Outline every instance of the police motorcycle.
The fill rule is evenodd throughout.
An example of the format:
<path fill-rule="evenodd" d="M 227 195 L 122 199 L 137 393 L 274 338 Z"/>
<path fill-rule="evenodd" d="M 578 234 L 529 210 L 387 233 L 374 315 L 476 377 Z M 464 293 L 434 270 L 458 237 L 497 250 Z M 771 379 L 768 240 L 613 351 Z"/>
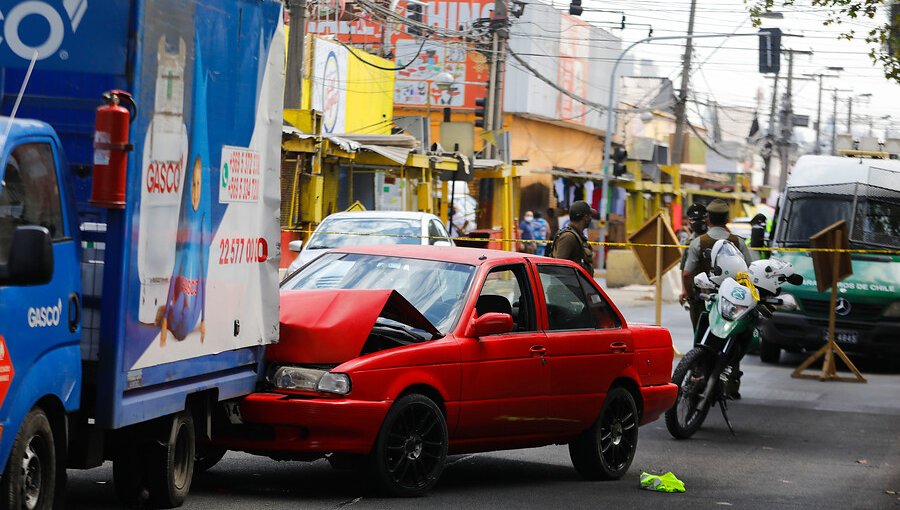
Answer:
<path fill-rule="evenodd" d="M 776 259 L 756 260 L 748 267 L 740 251 L 729 240 L 718 240 L 712 249 L 710 274 L 702 273 L 694 277 L 695 286 L 701 291 L 700 298 L 705 301 L 709 326 L 698 330 L 694 348 L 685 354 L 673 373 L 672 382 L 679 387 L 675 405 L 665 413 L 666 425 L 671 435 L 679 440 L 689 438 L 701 427 L 711 406 L 718 404 L 729 429 L 734 434 L 727 412 L 728 386 L 734 383 L 738 375 L 735 366 L 746 353 L 754 337 L 760 321 L 771 318 L 773 306 L 783 304 L 777 296 L 785 283 L 800 285 L 803 281 L 802 275 L 794 273 L 793 265 Z"/>

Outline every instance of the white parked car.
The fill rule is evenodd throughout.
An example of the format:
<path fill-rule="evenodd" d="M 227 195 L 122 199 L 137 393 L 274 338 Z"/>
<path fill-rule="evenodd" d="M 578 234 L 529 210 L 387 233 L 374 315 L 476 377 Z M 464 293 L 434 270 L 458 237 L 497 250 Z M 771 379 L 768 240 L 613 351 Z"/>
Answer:
<path fill-rule="evenodd" d="M 357 246 L 389 244 L 413 244 L 447 246 L 454 245 L 440 219 L 433 214 L 417 212 L 381 211 L 338 212 L 328 216 L 319 224 L 305 245 L 299 239 L 289 243 L 289 250 L 299 253 L 287 270 L 287 274 L 291 274 L 302 266 L 315 259 L 330 249 Z"/>

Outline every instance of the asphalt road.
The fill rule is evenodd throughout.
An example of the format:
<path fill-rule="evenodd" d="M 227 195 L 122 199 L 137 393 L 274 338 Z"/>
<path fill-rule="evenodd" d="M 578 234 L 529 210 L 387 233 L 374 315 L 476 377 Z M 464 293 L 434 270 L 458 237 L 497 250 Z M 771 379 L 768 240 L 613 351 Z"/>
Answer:
<path fill-rule="evenodd" d="M 637 456 L 628 474 L 617 482 L 587 482 L 580 480 L 570 463 L 566 446 L 560 446 L 453 457 L 435 491 L 424 498 L 410 500 L 384 499 L 369 489 L 362 475 L 333 470 L 326 462 L 288 463 L 231 452 L 217 467 L 196 477 L 185 509 L 231 509 L 254 508 L 277 509 L 354 507 L 359 508 L 587 508 L 710 508 L 867 509 L 900 508 L 900 367 L 894 362 L 857 358 L 869 384 L 833 383 L 793 379 L 788 374 L 804 358 L 784 355 L 780 365 L 763 365 L 754 356 L 744 360 L 743 399 L 729 408 L 736 435 L 731 437 L 717 408 L 712 410 L 703 429 L 688 441 L 672 440 L 661 420 L 641 428 Z M 69 471 L 68 509 L 120 508 L 114 494 L 110 464 L 91 471 Z M 610 293 L 630 322 L 652 321 L 655 313 L 648 288 L 631 288 Z M 659 473 L 672 471 L 687 485 L 685 494 L 661 494 L 638 489 L 641 470 Z M 687 314 L 674 303 L 664 306 L 663 322 L 672 332 L 677 346 L 683 353 L 691 344 Z"/>

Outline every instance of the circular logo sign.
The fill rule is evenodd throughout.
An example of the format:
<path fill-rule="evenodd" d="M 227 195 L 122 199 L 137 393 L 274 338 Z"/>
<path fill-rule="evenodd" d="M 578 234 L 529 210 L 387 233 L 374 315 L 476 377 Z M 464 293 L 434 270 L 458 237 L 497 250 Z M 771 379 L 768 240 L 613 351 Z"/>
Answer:
<path fill-rule="evenodd" d="M 841 297 L 837 299 L 835 306 L 835 312 L 839 315 L 846 316 L 850 313 L 851 309 L 851 303 L 845 298 Z"/>
<path fill-rule="evenodd" d="M 337 125 L 340 112 L 340 99 L 341 85 L 339 65 L 336 54 L 332 50 L 326 59 L 323 76 L 323 122 L 324 130 L 329 133 L 333 132 Z"/>

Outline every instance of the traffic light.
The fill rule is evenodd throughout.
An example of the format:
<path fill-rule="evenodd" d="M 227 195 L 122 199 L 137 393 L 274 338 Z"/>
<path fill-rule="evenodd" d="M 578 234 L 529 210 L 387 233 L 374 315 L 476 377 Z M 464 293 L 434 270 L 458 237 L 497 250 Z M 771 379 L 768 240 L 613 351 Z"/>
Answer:
<path fill-rule="evenodd" d="M 614 177 L 619 177 L 627 172 L 625 161 L 627 158 L 627 150 L 623 147 L 619 146 L 614 149 L 612 156 L 614 162 L 613 167 L 613 173 L 612 171 Z"/>
<path fill-rule="evenodd" d="M 759 30 L 759 73 L 771 73 L 778 74 L 780 70 L 780 60 L 782 31 L 777 28 L 764 28 Z"/>
<path fill-rule="evenodd" d="M 569 14 L 575 16 L 581 16 L 583 12 L 582 0 L 571 0 L 569 8 Z"/>
<path fill-rule="evenodd" d="M 423 21 L 423 9 L 422 5 L 410 2 L 407 6 L 407 17 L 410 21 L 421 24 Z M 422 33 L 421 29 L 410 24 L 406 28 L 407 34 L 414 36 L 421 36 Z"/>
<path fill-rule="evenodd" d="M 486 103 L 486 98 L 482 97 L 483 98 L 476 98 L 475 102 L 476 106 L 474 113 L 475 115 L 475 126 L 479 128 L 485 129 Z"/>

